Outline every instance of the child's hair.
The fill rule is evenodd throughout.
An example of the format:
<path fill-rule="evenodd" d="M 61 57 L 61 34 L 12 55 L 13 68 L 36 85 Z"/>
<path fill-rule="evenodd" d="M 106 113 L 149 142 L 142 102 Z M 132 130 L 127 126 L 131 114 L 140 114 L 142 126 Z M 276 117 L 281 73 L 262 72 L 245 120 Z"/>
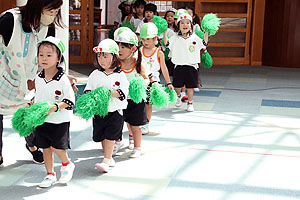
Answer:
<path fill-rule="evenodd" d="M 164 16 L 165 21 L 167 16 L 167 15 L 169 12 L 173 12 L 175 15 L 174 11 L 170 10 L 166 11 L 166 12 Z M 176 25 L 175 22 L 175 21 L 174 19 L 173 26 L 175 30 Z"/>
<path fill-rule="evenodd" d="M 182 34 L 180 30 L 180 20 L 177 24 L 177 26 L 175 26 L 175 32 L 179 33 L 178 34 L 178 35 L 182 35 Z M 190 29 L 189 34 L 192 34 L 193 32 L 193 25 L 190 20 L 189 21 L 191 25 L 191 31 Z"/>
<path fill-rule="evenodd" d="M 117 56 L 115 55 L 117 54 L 113 54 L 112 62 L 111 63 L 111 67 L 110 65 L 109 69 L 113 69 L 119 66 L 120 66 L 120 62 Z M 96 67 L 97 67 L 102 70 L 104 70 L 104 68 L 99 64 L 97 56 L 99 55 L 97 54 L 101 54 L 104 55 L 104 52 L 102 52 L 94 54 L 96 55 Z"/>
<path fill-rule="evenodd" d="M 137 59 L 135 68 L 136 68 L 137 73 L 139 73 L 140 75 L 141 71 L 142 56 L 142 55 L 138 48 L 137 49 L 138 55 L 138 59 Z M 127 48 L 131 49 L 134 45 L 133 44 L 125 43 L 120 43 Z"/>
<path fill-rule="evenodd" d="M 56 51 L 59 61 L 60 60 L 58 64 L 57 65 L 57 66 L 63 62 L 64 62 L 64 58 L 61 53 L 61 52 L 57 47 L 57 46 L 47 41 L 45 41 L 41 42 L 38 46 L 37 56 L 38 56 L 40 49 L 41 46 L 44 46 L 51 47 L 53 51 Z"/>
<path fill-rule="evenodd" d="M 183 8 L 187 10 L 192 10 L 193 16 L 194 16 L 193 21 L 192 25 L 193 23 L 193 25 L 198 24 L 200 25 L 201 22 L 199 17 L 195 12 L 194 8 L 190 7 L 186 6 L 188 7 Z"/>
<path fill-rule="evenodd" d="M 144 8 L 144 13 L 147 11 L 152 11 L 155 15 L 157 12 L 157 6 L 156 5 L 152 3 L 150 3 L 146 4 L 146 6 Z"/>

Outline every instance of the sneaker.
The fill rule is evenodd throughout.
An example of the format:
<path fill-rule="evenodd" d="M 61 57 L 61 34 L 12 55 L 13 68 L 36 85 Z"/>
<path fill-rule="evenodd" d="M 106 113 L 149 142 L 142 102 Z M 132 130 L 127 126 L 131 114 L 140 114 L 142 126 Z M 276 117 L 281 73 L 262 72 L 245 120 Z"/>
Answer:
<path fill-rule="evenodd" d="M 101 163 L 97 163 L 96 162 L 95 167 L 104 173 L 107 173 L 110 167 L 115 167 L 115 162 L 113 158 L 110 159 L 104 158 L 102 162 Z"/>
<path fill-rule="evenodd" d="M 26 143 L 26 149 L 32 154 L 33 158 L 33 162 L 34 162 L 38 164 L 43 164 L 44 162 L 43 154 L 39 148 L 37 148 L 37 150 L 33 152 L 31 152 L 28 145 Z"/>
<path fill-rule="evenodd" d="M 69 182 L 72 178 L 75 167 L 74 163 L 70 162 L 67 166 L 62 166 L 60 170 L 61 174 L 61 176 L 59 180 L 60 183 L 65 183 Z"/>
<path fill-rule="evenodd" d="M 193 112 L 194 110 L 193 103 L 187 103 L 187 111 L 189 112 Z"/>
<path fill-rule="evenodd" d="M 133 139 L 129 139 L 129 144 L 128 149 L 133 150 L 134 146 L 134 140 Z"/>
<path fill-rule="evenodd" d="M 140 126 L 141 132 L 142 130 L 142 135 L 146 135 L 149 134 L 149 129 L 148 124 L 144 124 L 146 125 Z"/>
<path fill-rule="evenodd" d="M 55 185 L 55 183 L 57 179 L 56 180 L 56 175 L 52 176 L 54 175 L 47 175 L 44 179 L 39 185 L 39 187 L 43 188 L 47 188 L 52 186 L 54 183 Z"/>
<path fill-rule="evenodd" d="M 179 98 L 178 96 L 177 101 L 175 104 L 176 107 L 181 107 L 182 103 L 182 101 L 180 97 Z"/>
<path fill-rule="evenodd" d="M 124 145 L 125 144 L 121 141 L 119 142 L 115 142 L 114 144 L 113 155 L 115 155 Z"/>
<path fill-rule="evenodd" d="M 131 158 L 139 158 L 140 157 L 142 153 L 141 149 L 135 149 L 135 147 L 129 156 Z"/>

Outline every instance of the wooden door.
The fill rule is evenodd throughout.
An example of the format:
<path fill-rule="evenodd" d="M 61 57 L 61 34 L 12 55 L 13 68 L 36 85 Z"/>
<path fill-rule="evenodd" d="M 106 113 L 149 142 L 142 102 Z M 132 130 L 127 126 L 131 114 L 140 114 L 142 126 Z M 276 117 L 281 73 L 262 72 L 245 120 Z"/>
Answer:
<path fill-rule="evenodd" d="M 94 28 L 93 24 L 94 18 L 93 14 L 94 10 L 94 0 L 70 0 L 69 21 L 69 60 L 70 64 L 93 64 L 93 51 L 92 53 L 93 45 L 93 34 Z"/>
<path fill-rule="evenodd" d="M 2 13 L 4 11 L 8 10 L 8 9 L 16 7 L 16 0 L 1 0 L 0 3 L 0 13 Z"/>

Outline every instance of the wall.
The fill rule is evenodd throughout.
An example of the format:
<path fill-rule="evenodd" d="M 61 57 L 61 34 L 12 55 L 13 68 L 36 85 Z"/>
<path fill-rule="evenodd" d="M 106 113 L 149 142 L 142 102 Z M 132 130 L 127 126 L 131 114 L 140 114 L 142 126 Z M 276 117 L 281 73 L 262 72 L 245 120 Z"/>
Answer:
<path fill-rule="evenodd" d="M 266 7 L 264 28 L 263 55 L 262 59 L 263 65 L 271 66 L 286 67 L 300 67 L 300 4 L 300 0 L 266 0 Z"/>
<path fill-rule="evenodd" d="M 12 8 L 16 6 L 16 0 L 1 0 L 0 3 L 0 13 L 1 13 L 6 10 Z"/>

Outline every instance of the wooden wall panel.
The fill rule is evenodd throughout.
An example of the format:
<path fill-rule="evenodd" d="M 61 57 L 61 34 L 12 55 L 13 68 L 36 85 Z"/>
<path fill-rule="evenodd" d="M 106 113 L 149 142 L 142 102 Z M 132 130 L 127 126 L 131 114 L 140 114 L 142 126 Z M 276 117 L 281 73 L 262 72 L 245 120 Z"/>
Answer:
<path fill-rule="evenodd" d="M 263 65 L 283 67 L 300 67 L 300 43 L 299 39 L 300 31 L 300 25 L 299 21 L 300 17 L 300 1 L 296 0 L 279 0 L 275 1 L 271 0 L 266 0 L 266 5 L 265 22 L 264 31 L 263 52 L 262 63 Z"/>

